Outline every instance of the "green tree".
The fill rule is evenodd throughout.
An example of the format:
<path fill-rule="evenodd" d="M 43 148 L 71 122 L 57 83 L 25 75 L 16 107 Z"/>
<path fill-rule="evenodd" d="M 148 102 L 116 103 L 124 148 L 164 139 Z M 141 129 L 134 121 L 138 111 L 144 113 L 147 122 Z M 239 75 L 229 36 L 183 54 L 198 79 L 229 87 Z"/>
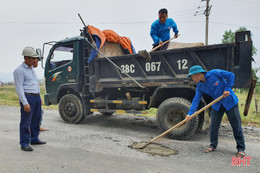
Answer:
<path fill-rule="evenodd" d="M 222 43 L 226 44 L 227 43 L 234 43 L 235 41 L 235 32 L 246 31 L 247 31 L 247 28 L 245 27 L 241 27 L 234 32 L 231 30 L 225 31 L 224 35 L 223 36 Z M 257 50 L 253 45 L 252 50 L 252 56 L 255 56 L 257 52 Z M 253 35 L 252 34 L 251 32 L 251 39 Z"/>
<path fill-rule="evenodd" d="M 230 30 L 229 31 L 225 31 L 224 35 L 223 36 L 222 43 L 224 44 L 231 43 L 235 42 L 235 33 Z"/>

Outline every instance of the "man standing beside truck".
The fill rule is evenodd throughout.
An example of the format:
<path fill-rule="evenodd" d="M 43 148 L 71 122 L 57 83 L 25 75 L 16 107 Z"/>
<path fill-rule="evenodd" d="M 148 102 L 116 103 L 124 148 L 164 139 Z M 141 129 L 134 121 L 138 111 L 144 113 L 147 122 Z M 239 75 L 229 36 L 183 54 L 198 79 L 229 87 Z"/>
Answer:
<path fill-rule="evenodd" d="M 177 25 L 172 18 L 168 18 L 168 12 L 166 8 L 162 8 L 164 9 L 160 9 L 158 13 L 159 17 L 156 21 L 155 20 L 151 26 L 150 34 L 154 42 L 153 47 L 154 48 L 159 45 L 161 45 L 161 47 L 157 48 L 156 51 L 161 50 L 166 50 L 168 47 L 169 42 L 163 45 L 162 46 L 163 42 L 164 42 L 170 39 L 170 30 L 172 29 L 175 34 L 174 37 L 177 38 L 178 36 L 178 32 Z"/>
<path fill-rule="evenodd" d="M 47 143 L 42 141 L 38 138 L 39 134 L 39 126 L 41 114 L 41 105 L 40 90 L 35 70 L 33 69 L 33 65 L 39 56 L 36 52 L 32 47 L 24 47 L 22 54 L 24 57 L 24 62 L 14 70 L 13 74 L 14 76 L 14 82 L 17 94 L 19 98 L 21 109 L 20 108 L 21 113 L 20 126 L 20 143 L 22 151 L 33 151 L 33 148 L 28 144 L 34 145 L 45 144 Z"/>
<path fill-rule="evenodd" d="M 186 117 L 187 122 L 192 118 L 190 116 L 196 111 L 199 104 L 202 96 L 206 94 L 210 96 L 214 99 L 218 98 L 219 96 L 224 95 L 224 98 L 217 103 L 213 104 L 212 109 L 210 113 L 211 120 L 210 131 L 210 140 L 211 144 L 208 148 L 203 151 L 207 153 L 215 151 L 217 147 L 218 143 L 218 133 L 220 124 L 224 113 L 226 113 L 233 130 L 233 134 L 237 144 L 237 157 L 245 157 L 245 144 L 243 132 L 241 125 L 241 119 L 238 106 L 238 99 L 237 97 L 231 88 L 234 84 L 235 80 L 235 75 L 230 72 L 218 69 L 216 69 L 206 72 L 200 65 L 196 65 L 191 67 L 189 71 L 188 77 L 192 76 L 191 77 L 197 84 L 196 93 L 189 111 Z"/>
<path fill-rule="evenodd" d="M 39 127 L 41 132 L 42 131 L 48 131 L 48 129 L 45 129 L 41 127 L 43 116 L 43 112 L 44 112 L 42 108 L 41 109 L 41 117 Z M 39 57 L 35 60 L 35 61 L 33 65 L 34 68 L 37 68 L 38 66 L 38 61 L 40 60 Z"/>

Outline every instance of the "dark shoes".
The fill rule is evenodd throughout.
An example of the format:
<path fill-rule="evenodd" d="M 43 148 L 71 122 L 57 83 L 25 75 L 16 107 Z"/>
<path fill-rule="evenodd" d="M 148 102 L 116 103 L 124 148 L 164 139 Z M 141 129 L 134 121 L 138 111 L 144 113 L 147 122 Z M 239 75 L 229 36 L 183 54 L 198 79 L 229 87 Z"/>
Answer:
<path fill-rule="evenodd" d="M 21 146 L 21 150 L 26 151 L 33 151 L 33 148 L 28 145 L 24 146 Z M 38 145 L 45 144 L 47 143 L 40 140 L 36 141 L 31 141 L 31 143 L 29 144 L 34 145 Z"/>
<path fill-rule="evenodd" d="M 29 146 L 21 146 L 21 150 L 26 151 L 33 151 L 33 148 L 28 145 Z"/>
<path fill-rule="evenodd" d="M 34 145 L 40 145 L 45 144 L 47 143 L 40 140 L 36 141 L 31 141 L 31 143 L 29 144 Z"/>

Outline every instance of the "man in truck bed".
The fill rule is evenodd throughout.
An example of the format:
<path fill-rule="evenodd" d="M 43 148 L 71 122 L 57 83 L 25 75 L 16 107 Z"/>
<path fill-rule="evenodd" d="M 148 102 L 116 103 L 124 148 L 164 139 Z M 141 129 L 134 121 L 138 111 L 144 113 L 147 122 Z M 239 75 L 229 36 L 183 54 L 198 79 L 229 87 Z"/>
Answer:
<path fill-rule="evenodd" d="M 154 48 L 159 45 L 160 45 L 164 42 L 170 39 L 170 30 L 173 29 L 173 31 L 175 34 L 175 36 L 173 37 L 177 38 L 179 30 L 178 32 L 177 26 L 173 19 L 172 18 L 168 18 L 168 13 L 167 9 L 163 8 L 164 9 L 160 9 L 158 13 L 159 17 L 156 21 L 155 20 L 151 26 L 150 34 L 154 42 L 153 47 Z M 168 43 L 164 44 L 164 45 L 157 49 L 155 50 L 166 50 L 168 46 Z"/>

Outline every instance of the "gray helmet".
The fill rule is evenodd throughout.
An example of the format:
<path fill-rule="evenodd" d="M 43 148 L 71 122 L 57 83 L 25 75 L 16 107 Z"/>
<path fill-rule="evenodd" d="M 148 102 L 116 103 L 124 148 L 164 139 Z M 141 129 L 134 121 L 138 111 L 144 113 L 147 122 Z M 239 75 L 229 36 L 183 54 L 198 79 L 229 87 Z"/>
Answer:
<path fill-rule="evenodd" d="M 23 50 L 22 55 L 26 57 L 31 57 L 38 58 L 39 56 L 34 49 L 35 48 L 29 47 L 25 47 Z"/>

